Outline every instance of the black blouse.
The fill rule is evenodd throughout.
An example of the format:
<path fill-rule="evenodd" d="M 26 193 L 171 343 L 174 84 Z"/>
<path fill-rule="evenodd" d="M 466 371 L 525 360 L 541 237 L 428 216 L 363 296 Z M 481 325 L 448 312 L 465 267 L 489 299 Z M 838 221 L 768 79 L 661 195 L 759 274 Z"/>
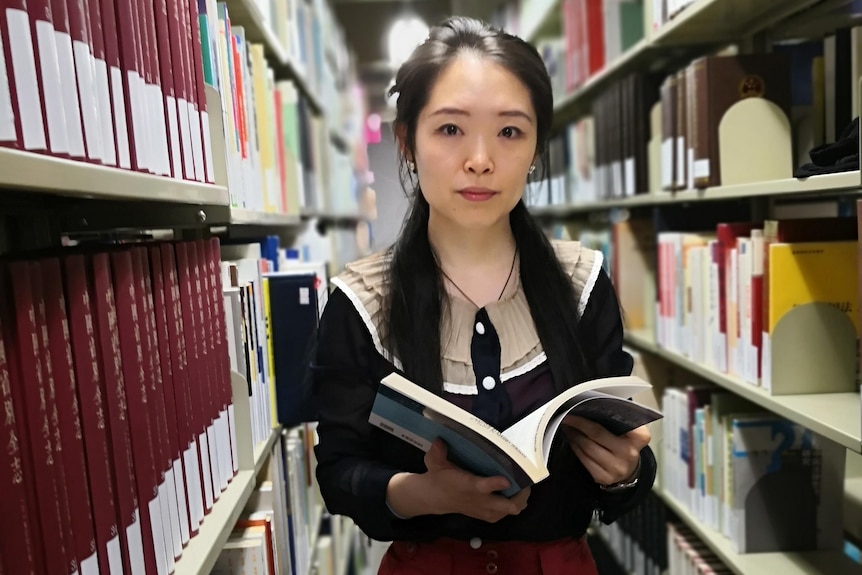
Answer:
<path fill-rule="evenodd" d="M 651 488 L 656 474 L 656 461 L 649 447 L 642 449 L 638 486 L 627 491 L 613 494 L 601 490 L 565 442 L 556 440 L 549 463 L 550 477 L 534 486 L 525 511 L 492 524 L 457 514 L 424 516 L 403 520 L 392 513 L 385 500 L 390 477 L 400 472 L 425 472 L 423 452 L 369 424 L 368 419 L 379 381 L 396 370 L 393 361 L 380 351 L 379 336 L 369 328 L 369 316 L 350 289 L 335 288 L 322 315 L 313 370 L 315 403 L 318 412 L 317 479 L 329 512 L 351 517 L 367 536 L 380 541 L 402 540 L 423 541 L 439 538 L 540 541 L 583 536 L 594 513 L 605 523 L 611 523 L 643 500 Z M 500 340 L 485 309 L 475 312 L 476 331 L 469 350 L 476 381 L 472 394 L 446 391 L 443 396 L 503 429 L 551 397 L 553 390 L 546 361 L 520 370 L 504 381 L 499 371 Z M 632 359 L 623 349 L 623 328 L 617 298 L 608 276 L 602 271 L 596 274 L 578 324 L 583 350 L 598 376 L 630 375 L 633 365 Z"/>

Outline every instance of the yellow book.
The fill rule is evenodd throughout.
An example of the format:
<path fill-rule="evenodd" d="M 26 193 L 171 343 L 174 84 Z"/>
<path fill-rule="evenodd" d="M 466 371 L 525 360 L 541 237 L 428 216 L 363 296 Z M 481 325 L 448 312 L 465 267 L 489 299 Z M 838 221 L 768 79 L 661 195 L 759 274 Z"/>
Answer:
<path fill-rule="evenodd" d="M 259 44 L 248 44 L 251 55 L 251 70 L 254 98 L 255 117 L 260 158 L 260 165 L 263 203 L 264 211 L 271 212 L 276 211 L 276 207 L 272 201 L 273 191 L 270 189 L 274 182 L 275 161 L 273 141 L 269 136 L 274 120 L 270 115 L 271 108 L 268 101 L 269 95 L 267 88 L 267 70 L 263 45 Z"/>
<path fill-rule="evenodd" d="M 846 313 L 859 334 L 858 301 L 858 246 L 856 241 L 838 242 L 786 243 L 771 243 L 769 257 L 769 303 L 767 332 L 772 333 L 780 319 L 795 306 L 816 302 L 829 304 Z"/>
<path fill-rule="evenodd" d="M 269 408 L 273 427 L 277 427 L 278 423 L 277 404 L 275 380 L 276 376 L 275 369 L 272 329 L 270 297 L 269 279 L 264 276 L 262 283 L 264 310 L 265 323 L 267 346 L 267 358 L 269 370 L 269 376 L 268 380 L 269 388 Z"/>

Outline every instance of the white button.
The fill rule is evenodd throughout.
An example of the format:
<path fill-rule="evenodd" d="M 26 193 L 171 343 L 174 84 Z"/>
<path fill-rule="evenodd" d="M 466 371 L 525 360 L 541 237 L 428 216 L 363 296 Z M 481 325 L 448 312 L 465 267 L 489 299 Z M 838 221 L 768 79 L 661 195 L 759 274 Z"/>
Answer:
<path fill-rule="evenodd" d="M 477 322 L 475 326 L 476 332 L 480 335 L 484 335 L 485 333 L 485 327 L 483 323 L 481 322 Z"/>
<path fill-rule="evenodd" d="M 482 546 L 482 541 L 479 537 L 475 537 L 470 539 L 469 543 L 472 549 L 478 549 Z"/>
<path fill-rule="evenodd" d="M 494 389 L 496 385 L 496 382 L 494 378 L 490 376 L 486 376 L 482 381 L 482 384 L 485 389 L 490 391 Z"/>

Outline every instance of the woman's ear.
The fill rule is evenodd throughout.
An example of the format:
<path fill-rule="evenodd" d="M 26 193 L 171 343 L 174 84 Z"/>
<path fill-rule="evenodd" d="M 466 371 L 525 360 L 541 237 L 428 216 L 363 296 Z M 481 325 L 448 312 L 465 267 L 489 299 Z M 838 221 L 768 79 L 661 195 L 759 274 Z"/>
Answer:
<path fill-rule="evenodd" d="M 409 151 L 407 143 L 407 127 L 404 123 L 399 123 L 394 126 L 397 143 L 400 153 L 404 156 L 407 161 L 413 161 L 413 158 Z"/>

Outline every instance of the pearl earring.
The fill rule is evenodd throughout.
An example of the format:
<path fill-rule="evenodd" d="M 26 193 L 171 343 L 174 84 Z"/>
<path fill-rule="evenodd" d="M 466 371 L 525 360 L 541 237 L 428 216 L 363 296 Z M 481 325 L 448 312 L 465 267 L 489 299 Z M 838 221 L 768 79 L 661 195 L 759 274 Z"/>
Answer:
<path fill-rule="evenodd" d="M 410 172 L 415 173 L 416 173 L 416 166 L 414 162 L 412 161 L 408 161 L 407 164 L 407 166 Z"/>
<path fill-rule="evenodd" d="M 532 164 L 528 171 L 528 174 L 531 175 L 535 172 L 536 168 L 536 166 Z"/>

